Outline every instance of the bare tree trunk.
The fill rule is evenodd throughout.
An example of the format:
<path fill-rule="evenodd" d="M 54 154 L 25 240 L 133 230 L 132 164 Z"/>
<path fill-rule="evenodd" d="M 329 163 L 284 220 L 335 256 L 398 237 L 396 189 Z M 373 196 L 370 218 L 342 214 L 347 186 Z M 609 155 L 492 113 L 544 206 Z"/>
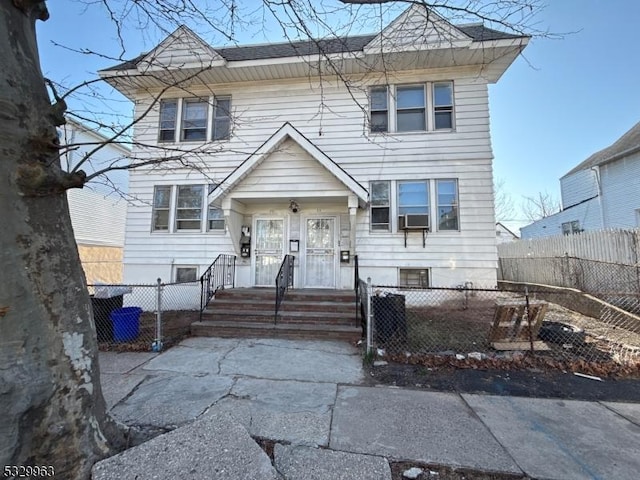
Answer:
<path fill-rule="evenodd" d="M 0 4 L 0 216 L 0 260 L 0 466 L 53 466 L 56 478 L 89 479 L 91 465 L 98 459 L 110 455 L 119 430 L 106 414 L 101 388 L 97 360 L 97 347 L 89 300 L 70 221 L 65 191 L 70 185 L 82 186 L 82 175 L 69 176 L 60 170 L 55 126 L 61 123 L 64 104 L 51 105 L 40 68 L 34 22 L 48 18 L 44 2 L 36 0 L 3 0 Z"/>

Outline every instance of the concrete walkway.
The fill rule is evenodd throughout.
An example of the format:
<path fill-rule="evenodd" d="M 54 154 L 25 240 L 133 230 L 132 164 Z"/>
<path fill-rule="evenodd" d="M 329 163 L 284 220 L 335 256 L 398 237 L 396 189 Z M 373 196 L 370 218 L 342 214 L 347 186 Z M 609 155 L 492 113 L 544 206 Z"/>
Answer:
<path fill-rule="evenodd" d="M 433 392 L 394 388 L 365 386 L 360 353 L 347 343 L 256 339 L 190 338 L 164 353 L 100 353 L 102 387 L 113 417 L 142 431 L 168 432 L 97 464 L 92 472 L 95 480 L 127 478 L 254 479 L 391 479 L 390 461 L 404 461 L 559 480 L 595 479 L 636 480 L 640 466 L 640 403 L 589 402 Z M 276 441 L 272 461 L 254 439 Z"/>

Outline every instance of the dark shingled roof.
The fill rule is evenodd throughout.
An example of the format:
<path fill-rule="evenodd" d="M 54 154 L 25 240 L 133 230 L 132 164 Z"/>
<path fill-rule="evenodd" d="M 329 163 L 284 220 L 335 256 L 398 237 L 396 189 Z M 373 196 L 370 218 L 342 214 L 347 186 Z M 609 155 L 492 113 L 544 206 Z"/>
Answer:
<path fill-rule="evenodd" d="M 363 35 L 281 43 L 265 44 L 250 46 L 238 46 L 217 48 L 213 49 L 228 61 L 240 61 L 313 55 L 321 52 L 325 54 L 340 53 L 362 51 L 364 47 L 378 35 Z M 487 28 L 480 24 L 456 26 L 457 28 L 469 36 L 474 41 L 483 41 L 520 38 L 524 36 L 506 33 Z M 106 71 L 135 69 L 146 53 L 133 59 L 106 69 Z"/>
<path fill-rule="evenodd" d="M 481 24 L 471 24 L 455 26 L 474 40 L 472 41 L 485 41 L 520 38 L 525 37 L 523 35 L 512 34 L 495 30 L 488 28 Z"/>
<path fill-rule="evenodd" d="M 595 153 L 582 162 L 562 177 L 563 178 L 578 171 L 585 170 L 595 166 L 601 165 L 626 152 L 631 153 L 635 151 L 640 151 L 640 121 L 615 142 L 608 147 Z"/>

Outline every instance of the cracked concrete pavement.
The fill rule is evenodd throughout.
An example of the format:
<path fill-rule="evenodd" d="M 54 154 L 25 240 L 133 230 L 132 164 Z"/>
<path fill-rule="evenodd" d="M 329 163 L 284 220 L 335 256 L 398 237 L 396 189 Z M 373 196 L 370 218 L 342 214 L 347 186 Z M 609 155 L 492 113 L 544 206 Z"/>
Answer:
<path fill-rule="evenodd" d="M 267 339 L 228 339 L 193 337 L 162 353 L 100 353 L 101 381 L 108 407 L 115 418 L 139 431 L 168 432 L 95 465 L 94 479 L 135 478 L 143 479 L 178 477 L 184 472 L 194 479 L 268 478 L 299 479 L 391 479 L 389 462 L 400 460 L 551 479 L 635 479 L 640 467 L 640 403 L 584 402 L 450 393 L 382 387 L 365 386 L 360 352 L 348 343 Z M 274 458 L 270 460 L 251 437 L 275 441 Z"/>

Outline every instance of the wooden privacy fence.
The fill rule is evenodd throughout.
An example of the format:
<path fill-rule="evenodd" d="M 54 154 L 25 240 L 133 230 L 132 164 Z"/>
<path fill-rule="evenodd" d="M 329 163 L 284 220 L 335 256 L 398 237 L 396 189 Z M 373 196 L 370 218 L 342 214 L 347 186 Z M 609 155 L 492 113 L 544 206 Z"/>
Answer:
<path fill-rule="evenodd" d="M 640 255 L 640 229 L 632 230 L 609 230 L 597 231 L 535 239 L 526 239 L 514 242 L 510 242 L 498 245 L 498 258 L 546 258 L 567 256 L 596 261 L 638 266 Z"/>

